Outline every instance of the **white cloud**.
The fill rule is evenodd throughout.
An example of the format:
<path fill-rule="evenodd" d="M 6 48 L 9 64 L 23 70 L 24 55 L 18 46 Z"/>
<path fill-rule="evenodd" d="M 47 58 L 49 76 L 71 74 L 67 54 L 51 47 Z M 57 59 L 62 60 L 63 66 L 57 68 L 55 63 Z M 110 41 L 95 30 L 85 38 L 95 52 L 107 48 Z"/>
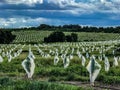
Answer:
<path fill-rule="evenodd" d="M 109 13 L 107 12 L 116 13 L 120 13 L 120 0 L 89 0 L 83 1 L 85 0 L 79 0 L 77 3 L 76 0 L 48 0 L 48 3 L 53 3 L 61 7 L 62 8 L 66 9 L 73 10 L 72 12 L 76 13 L 74 14 L 81 12 L 79 11 L 88 12 L 104 12 Z"/>
<path fill-rule="evenodd" d="M 75 14 L 80 12 L 82 11 L 87 13 L 90 12 L 104 12 L 109 13 L 107 12 L 116 13 L 120 13 L 120 0 L 5 0 L 7 3 L 12 4 L 25 4 L 30 6 L 34 6 L 34 5 L 39 3 L 40 4 L 47 3 L 52 5 L 53 6 L 52 4 L 56 4 L 55 5 L 66 10 L 70 10 L 75 13 Z M 46 5 L 45 7 L 47 7 Z"/>
<path fill-rule="evenodd" d="M 73 5 L 73 6 L 78 4 L 74 1 L 76 0 L 48 0 L 48 3 L 53 3 L 57 5 L 58 5 L 63 8 L 67 6 L 72 5 Z"/>
<path fill-rule="evenodd" d="M 19 18 L 10 18 L 4 19 L 6 18 L 0 18 L 0 21 L 3 23 L 0 23 L 0 27 L 18 27 L 27 26 L 31 25 L 31 26 L 35 24 L 37 24 L 44 23 L 48 21 L 49 23 L 49 20 L 45 18 L 34 18 L 36 19 L 29 18 L 19 17 L 21 18 L 17 17 Z"/>
<path fill-rule="evenodd" d="M 6 0 L 4 1 L 10 4 L 22 4 L 31 5 L 29 6 L 36 4 L 37 3 L 42 4 L 43 2 L 43 0 Z"/>
<path fill-rule="evenodd" d="M 6 18 L 8 19 L 4 18 L 0 18 L 0 21 L 3 23 L 0 23 L 0 27 L 3 28 L 13 28 L 24 27 L 28 27 L 37 26 L 44 23 L 46 24 L 50 24 L 55 25 L 64 24 L 68 23 L 68 21 L 64 21 L 57 19 L 51 19 L 39 17 L 40 18 L 32 18 L 26 17 L 28 18 L 21 17 L 18 17 L 14 18 Z"/>
<path fill-rule="evenodd" d="M 107 1 L 105 0 L 99 0 L 102 2 L 100 3 L 105 3 Z"/>

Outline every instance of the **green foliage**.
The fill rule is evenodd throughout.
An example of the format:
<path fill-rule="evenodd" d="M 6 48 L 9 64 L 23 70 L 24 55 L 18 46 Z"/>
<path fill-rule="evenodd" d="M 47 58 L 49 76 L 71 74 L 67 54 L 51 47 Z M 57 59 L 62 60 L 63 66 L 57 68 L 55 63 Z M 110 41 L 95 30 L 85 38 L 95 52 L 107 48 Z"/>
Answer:
<path fill-rule="evenodd" d="M 60 30 L 58 31 L 71 32 L 95 32 L 100 33 L 98 32 L 107 33 L 120 33 L 120 26 L 112 27 L 100 27 L 86 26 L 81 26 L 77 24 L 73 25 L 75 24 L 64 25 L 62 26 L 63 25 L 57 26 L 44 24 L 40 24 L 38 27 L 34 27 L 24 28 L 20 28 L 10 29 L 8 30 L 15 31 L 23 31 L 30 30 L 34 30 L 38 31 L 39 29 L 39 31 L 43 30 L 46 31 L 44 30 L 49 31 L 54 31 L 52 30 L 57 31 Z"/>
<path fill-rule="evenodd" d="M 49 79 L 49 81 L 54 82 L 54 81 L 58 81 L 59 78 L 54 76 L 51 76 Z"/>
<path fill-rule="evenodd" d="M 49 28 L 53 28 L 49 25 L 45 24 L 40 24 L 42 25 L 38 26 L 38 29 L 42 30 L 40 29 L 45 30 Z"/>
<path fill-rule="evenodd" d="M 44 42 L 48 42 L 46 43 L 51 42 L 66 42 L 64 41 L 69 42 L 77 42 L 78 41 L 78 37 L 76 33 L 71 33 L 71 35 L 64 36 L 66 35 L 62 32 L 58 31 L 51 33 L 49 36 L 44 38 Z"/>
<path fill-rule="evenodd" d="M 2 78 L 0 78 L 0 87 L 2 84 L 2 86 L 10 84 L 11 82 L 10 78 L 6 77 Z"/>
<path fill-rule="evenodd" d="M 6 31 L 0 30 L 0 44 L 8 44 L 12 42 L 15 38 L 15 35 L 12 35 L 11 31 Z"/>
<path fill-rule="evenodd" d="M 44 38 L 44 42 L 65 42 L 65 34 L 63 32 L 57 31 L 52 33 L 49 35 L 49 36 Z"/>
<path fill-rule="evenodd" d="M 71 33 L 71 35 L 66 35 L 66 41 L 69 42 L 77 42 L 78 40 L 78 35 L 75 33 Z"/>
<path fill-rule="evenodd" d="M 75 33 L 71 33 L 72 40 L 73 42 L 77 42 L 78 40 L 78 35 Z"/>
<path fill-rule="evenodd" d="M 50 72 L 50 75 L 57 76 L 63 76 L 67 75 L 67 71 L 66 73 L 65 70 L 61 68 L 55 67 L 57 68 L 53 68 Z"/>
<path fill-rule="evenodd" d="M 101 74 L 100 74 L 97 79 L 97 81 L 99 81 L 103 83 L 110 84 L 116 84 L 120 83 L 120 77 L 118 76 L 109 76 Z"/>
<path fill-rule="evenodd" d="M 68 42 L 72 42 L 72 39 L 71 35 L 66 35 L 66 41 Z"/>
<path fill-rule="evenodd" d="M 89 88 L 84 88 L 71 85 L 68 85 L 55 82 L 57 83 L 54 83 L 47 82 L 35 81 L 21 80 L 16 80 L 12 81 L 14 80 L 8 81 L 8 79 L 6 83 L 6 79 L 3 79 L 2 81 L 4 81 L 4 86 L 0 86 L 0 89 L 3 90 L 93 90 Z M 1 81 L 1 80 L 0 78 L 0 83 Z"/>

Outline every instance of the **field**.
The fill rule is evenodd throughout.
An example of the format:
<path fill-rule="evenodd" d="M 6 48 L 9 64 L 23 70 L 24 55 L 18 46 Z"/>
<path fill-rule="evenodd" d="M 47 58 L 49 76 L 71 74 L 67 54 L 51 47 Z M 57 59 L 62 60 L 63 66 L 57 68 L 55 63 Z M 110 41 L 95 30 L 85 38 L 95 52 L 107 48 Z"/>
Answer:
<path fill-rule="evenodd" d="M 13 43 L 22 43 L 29 42 L 38 43 L 42 43 L 44 39 L 44 37 L 48 36 L 51 32 L 52 34 L 52 31 L 17 31 L 19 32 L 16 31 L 11 33 L 13 33 L 13 34 L 17 36 L 15 40 L 14 39 Z M 120 35 L 116 33 L 117 34 L 111 33 L 95 33 L 81 32 L 74 32 L 78 34 L 78 41 L 82 42 L 83 41 L 98 41 L 113 40 L 119 40 L 120 39 Z M 63 32 L 67 35 L 71 33 L 72 32 Z"/>
<path fill-rule="evenodd" d="M 23 31 L 25 32 L 19 31 L 21 32 L 12 32 L 17 35 L 16 39 L 13 43 L 28 42 L 39 42 L 36 44 L 1 44 L 0 47 L 0 55 L 2 59 L 0 57 L 0 90 L 104 90 L 106 89 L 111 90 L 115 90 L 113 89 L 119 90 L 120 86 L 119 87 L 120 81 L 120 52 L 116 50 L 119 48 L 120 41 L 115 39 L 119 39 L 119 34 L 111 34 L 105 33 L 107 34 L 99 33 L 78 33 L 80 42 L 81 41 L 88 41 L 92 39 L 98 42 L 87 42 L 65 43 L 59 43 L 43 44 L 45 43 L 40 44 L 43 40 L 43 38 L 51 33 L 50 31 Z M 86 68 L 89 62 L 92 55 L 94 55 L 96 61 L 101 65 L 101 69 L 95 81 L 95 85 L 93 88 L 90 84 L 89 75 L 87 68 Z M 35 69 L 32 78 L 28 79 L 25 71 L 23 67 L 22 66 L 22 62 L 27 58 L 30 51 L 32 52 L 35 58 L 34 57 Z M 106 71 L 105 64 L 106 66 L 105 60 L 102 58 L 108 58 L 108 61 L 110 65 L 109 70 Z M 67 57 L 68 59 L 67 63 L 64 62 L 63 56 Z M 58 62 L 55 62 L 55 59 L 56 55 L 59 59 Z M 85 58 L 85 60 L 84 61 L 81 57 L 81 56 Z M 106 41 L 108 40 L 115 40 L 113 41 Z M 68 34 L 70 33 L 66 32 L 64 33 Z M 10 60 L 10 56 L 12 57 Z M 114 59 L 117 58 L 117 60 Z"/>

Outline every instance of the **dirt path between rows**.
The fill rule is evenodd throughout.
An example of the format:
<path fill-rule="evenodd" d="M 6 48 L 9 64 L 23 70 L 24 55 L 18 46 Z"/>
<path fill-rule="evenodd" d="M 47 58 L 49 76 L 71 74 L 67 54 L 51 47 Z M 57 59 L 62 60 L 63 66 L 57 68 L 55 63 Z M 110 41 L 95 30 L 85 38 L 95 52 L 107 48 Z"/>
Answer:
<path fill-rule="evenodd" d="M 66 81 L 62 83 L 69 84 L 73 85 L 87 88 L 88 87 L 92 88 L 94 90 L 120 90 L 120 85 L 115 85 L 117 84 L 113 85 L 112 84 L 110 85 L 98 83 L 96 83 L 94 87 L 92 85 L 91 87 L 89 83 L 80 82 L 74 81 Z"/>

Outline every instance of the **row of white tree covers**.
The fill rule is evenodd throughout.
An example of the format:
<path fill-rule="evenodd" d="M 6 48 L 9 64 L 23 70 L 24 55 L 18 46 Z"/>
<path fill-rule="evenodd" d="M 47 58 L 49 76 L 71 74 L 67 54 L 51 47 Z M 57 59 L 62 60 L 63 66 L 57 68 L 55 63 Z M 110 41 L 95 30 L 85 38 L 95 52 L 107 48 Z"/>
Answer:
<path fill-rule="evenodd" d="M 92 42 L 88 43 L 90 42 L 85 43 L 87 42 L 75 43 L 68 43 L 70 44 L 66 43 L 61 45 L 62 44 L 52 44 L 52 47 L 50 44 L 46 45 L 40 45 L 42 44 L 37 45 L 33 45 L 38 48 L 37 49 L 38 51 L 42 58 L 43 57 L 48 58 L 54 56 L 54 65 L 57 65 L 60 59 L 64 60 L 63 61 L 64 68 L 67 68 L 69 65 L 71 60 L 74 59 L 74 55 L 72 54 L 76 53 L 77 54 L 80 59 L 81 61 L 82 59 L 82 66 L 86 67 L 86 68 L 88 71 L 90 75 L 90 81 L 93 86 L 94 84 L 94 82 L 99 73 L 101 69 L 101 65 L 98 63 L 98 59 L 100 61 L 104 61 L 104 67 L 106 72 L 108 72 L 110 67 L 109 60 L 107 56 L 106 57 L 105 52 L 110 51 L 111 51 L 111 52 L 113 56 L 113 61 L 114 59 L 113 64 L 114 66 L 118 66 L 118 61 L 120 61 L 120 57 L 119 56 L 115 56 L 115 50 L 114 46 L 120 43 L 117 41 L 106 41 L 104 42 Z M 39 47 L 46 49 L 45 48 L 53 47 L 55 46 L 59 46 L 59 48 L 54 48 L 49 50 L 49 53 L 45 52 L 41 49 Z M 86 60 L 89 60 L 89 62 L 87 66 L 85 66 L 86 64 Z M 95 55 L 92 53 L 97 52 L 98 52 L 98 55 Z M 76 50 L 76 51 L 75 53 L 75 48 Z M 85 55 L 82 54 L 86 53 L 85 54 Z M 77 47 L 77 50 L 76 48 Z"/>
<path fill-rule="evenodd" d="M 21 31 L 19 32 L 12 32 L 15 36 L 16 34 L 16 39 L 12 42 L 16 43 L 25 42 L 40 42 L 44 40 L 44 37 L 48 36 L 50 32 L 49 33 L 42 31 L 43 32 L 39 31 L 22 31 L 24 32 Z"/>
<path fill-rule="evenodd" d="M 14 31 L 12 32 L 15 36 L 16 34 L 16 38 L 13 42 L 15 43 L 26 42 L 40 42 L 44 40 L 44 37 L 46 37 L 53 31 L 39 31 L 31 30 L 29 31 Z M 81 37 L 77 39 L 81 39 L 78 41 L 83 41 L 87 39 L 87 40 L 93 40 L 91 39 L 96 40 L 98 40 L 99 37 L 99 40 L 109 40 L 120 39 L 119 34 L 110 34 L 102 33 L 96 34 L 92 33 L 86 34 L 88 33 L 85 34 L 84 32 L 83 35 L 79 33 L 78 32 L 78 36 Z M 91 35 L 94 34 L 93 36 Z M 67 32 L 66 34 L 68 34 Z M 86 37 L 87 34 L 87 38 Z"/>
<path fill-rule="evenodd" d="M 90 82 L 93 86 L 94 84 L 94 82 L 98 75 L 101 69 L 101 65 L 98 63 L 103 61 L 104 63 L 104 68 L 106 72 L 108 72 L 110 67 L 109 61 L 109 57 L 105 54 L 108 50 L 109 51 L 112 53 L 113 57 L 113 64 L 115 67 L 118 66 L 118 61 L 120 61 L 120 57 L 119 56 L 115 56 L 115 45 L 119 44 L 119 42 L 117 41 L 107 41 L 103 42 L 89 42 L 71 43 L 64 43 L 46 44 L 36 44 L 35 43 L 34 48 L 35 46 L 40 55 L 38 56 L 48 59 L 51 57 L 54 57 L 53 64 L 56 65 L 60 62 L 58 61 L 62 59 L 64 68 L 66 68 L 70 65 L 70 61 L 74 59 L 74 55 L 77 55 L 78 57 L 81 61 L 81 65 L 87 69 L 90 75 L 89 74 L 90 80 Z M 22 50 L 25 45 L 21 45 L 23 46 L 16 52 L 13 51 L 20 45 L 20 44 L 18 45 L 11 45 L 7 46 L 7 47 L 3 45 L 0 50 L 0 60 L 1 64 L 3 61 L 3 57 L 7 56 L 9 62 L 14 58 L 20 55 L 21 52 L 22 54 Z M 35 64 L 34 62 L 35 58 L 35 57 L 31 49 L 31 45 L 29 45 L 29 51 L 28 55 L 24 61 L 23 60 L 22 65 L 28 76 L 28 78 L 32 78 L 33 74 L 34 74 Z M 88 60 L 89 60 L 89 63 L 85 62 Z M 13 52 L 13 57 L 11 54 Z M 93 52 L 97 52 L 97 56 L 96 53 Z M 47 50 L 49 51 L 46 51 Z"/>
<path fill-rule="evenodd" d="M 2 63 L 3 62 L 5 57 L 7 57 L 8 62 L 11 62 L 11 60 L 16 58 L 17 57 L 22 53 L 23 49 L 25 46 L 26 45 L 22 45 L 18 44 L 20 45 L 14 44 L 15 45 L 10 44 L 12 45 L 1 45 L 0 50 L 0 54 L 3 54 L 1 55 L 0 56 L 0 63 Z M 31 78 L 34 72 L 35 65 L 34 62 L 35 57 L 32 52 L 30 46 L 29 47 L 29 53 L 27 57 L 22 63 L 22 65 L 26 72 L 28 76 L 28 78 Z M 15 51 L 16 50 L 18 51 Z"/>
<path fill-rule="evenodd" d="M 0 63 L 2 63 L 4 61 L 4 58 L 7 58 L 8 62 L 11 62 L 12 59 L 14 59 L 17 57 L 22 53 L 22 51 L 25 45 L 21 46 L 19 43 L 17 46 L 16 44 L 11 44 L 11 45 L 1 45 L 1 48 L 0 48 Z M 18 50 L 18 47 L 20 47 Z M 17 51 L 14 51 L 17 50 Z M 21 47 L 20 46 L 21 46 Z"/>

